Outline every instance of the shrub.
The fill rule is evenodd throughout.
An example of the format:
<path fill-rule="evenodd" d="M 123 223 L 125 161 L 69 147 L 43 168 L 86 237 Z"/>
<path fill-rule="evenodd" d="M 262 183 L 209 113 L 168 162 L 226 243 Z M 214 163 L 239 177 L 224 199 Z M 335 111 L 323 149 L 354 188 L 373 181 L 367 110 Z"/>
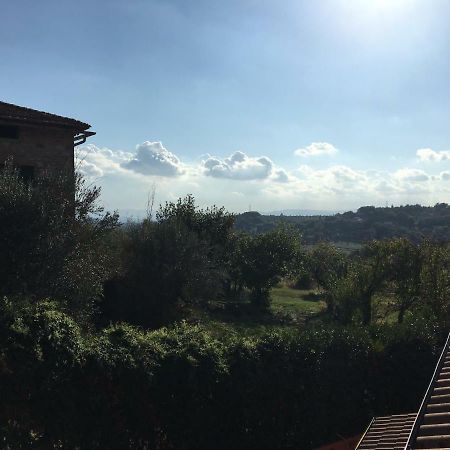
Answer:
<path fill-rule="evenodd" d="M 0 424 L 0 437 L 4 448 L 29 448 L 35 446 L 47 448 L 112 449 L 136 448 L 175 449 L 261 449 L 312 448 L 337 436 L 360 433 L 373 415 L 398 413 L 416 410 L 432 373 L 444 336 L 441 330 L 422 322 L 366 329 L 344 328 L 312 328 L 301 331 L 270 331 L 257 338 L 246 338 L 233 334 L 226 335 L 219 341 L 201 327 L 185 323 L 151 332 L 123 324 L 114 325 L 94 334 L 85 334 L 53 301 L 36 304 L 13 302 L 4 300 L 0 324 Z"/>

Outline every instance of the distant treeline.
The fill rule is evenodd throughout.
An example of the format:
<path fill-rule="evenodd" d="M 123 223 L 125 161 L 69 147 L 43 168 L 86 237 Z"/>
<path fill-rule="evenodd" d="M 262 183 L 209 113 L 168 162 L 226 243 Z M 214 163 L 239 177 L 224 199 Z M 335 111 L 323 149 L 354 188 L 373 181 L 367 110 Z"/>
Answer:
<path fill-rule="evenodd" d="M 321 241 L 362 243 L 375 239 L 388 239 L 398 237 L 404 237 L 414 242 L 418 242 L 425 237 L 435 241 L 450 241 L 450 206 L 445 203 L 439 203 L 432 207 L 427 207 L 419 205 L 410 205 L 395 207 L 383 207 L 365 206 L 360 208 L 355 212 L 350 211 L 332 216 L 284 216 L 262 215 L 257 212 L 247 212 L 236 216 L 235 225 L 236 229 L 252 233 L 263 233 L 271 230 L 281 222 L 288 223 L 298 227 L 302 235 L 302 242 L 306 244 L 314 244 Z"/>

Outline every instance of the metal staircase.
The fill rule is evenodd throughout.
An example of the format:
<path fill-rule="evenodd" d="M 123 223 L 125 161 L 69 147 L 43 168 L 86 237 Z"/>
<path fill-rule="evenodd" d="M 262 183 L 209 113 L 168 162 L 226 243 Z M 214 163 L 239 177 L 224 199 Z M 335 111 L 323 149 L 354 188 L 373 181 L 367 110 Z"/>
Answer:
<path fill-rule="evenodd" d="M 449 334 L 424 398 L 411 431 L 405 450 L 422 449 L 432 450 L 430 449 L 450 450 L 450 347 L 450 334 Z"/>
<path fill-rule="evenodd" d="M 450 334 L 449 334 L 422 402 L 417 414 L 408 414 L 374 418 L 357 446 L 355 450 L 450 450 Z"/>

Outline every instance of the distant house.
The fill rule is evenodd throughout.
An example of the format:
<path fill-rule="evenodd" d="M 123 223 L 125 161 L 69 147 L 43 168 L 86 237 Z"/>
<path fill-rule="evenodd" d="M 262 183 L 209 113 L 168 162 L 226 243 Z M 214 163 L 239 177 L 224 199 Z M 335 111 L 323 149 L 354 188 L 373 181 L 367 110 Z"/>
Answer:
<path fill-rule="evenodd" d="M 89 131 L 90 125 L 74 119 L 32 109 L 3 102 L 0 102 L 0 164 L 12 157 L 14 165 L 18 167 L 23 177 L 28 180 L 50 173 L 61 172 L 72 173 L 74 169 L 74 147 L 85 142 L 87 137 L 94 135 L 96 133 Z"/>

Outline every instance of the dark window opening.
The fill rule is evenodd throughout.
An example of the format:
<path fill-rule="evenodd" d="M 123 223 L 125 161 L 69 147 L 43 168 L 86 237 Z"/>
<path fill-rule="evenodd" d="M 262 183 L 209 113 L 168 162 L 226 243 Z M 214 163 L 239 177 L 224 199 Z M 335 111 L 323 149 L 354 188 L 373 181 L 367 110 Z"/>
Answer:
<path fill-rule="evenodd" d="M 34 166 L 22 165 L 18 168 L 21 178 L 27 183 L 29 183 L 33 181 L 34 177 Z"/>
<path fill-rule="evenodd" d="M 0 138 L 14 139 L 18 139 L 19 135 L 18 127 L 16 126 L 0 125 Z"/>
<path fill-rule="evenodd" d="M 15 165 L 14 163 L 13 167 L 19 176 L 26 184 L 30 184 L 35 178 L 35 170 L 34 166 L 28 165 Z M 4 162 L 5 163 L 0 163 L 0 173 L 5 170 L 6 167 L 8 163 Z"/>

